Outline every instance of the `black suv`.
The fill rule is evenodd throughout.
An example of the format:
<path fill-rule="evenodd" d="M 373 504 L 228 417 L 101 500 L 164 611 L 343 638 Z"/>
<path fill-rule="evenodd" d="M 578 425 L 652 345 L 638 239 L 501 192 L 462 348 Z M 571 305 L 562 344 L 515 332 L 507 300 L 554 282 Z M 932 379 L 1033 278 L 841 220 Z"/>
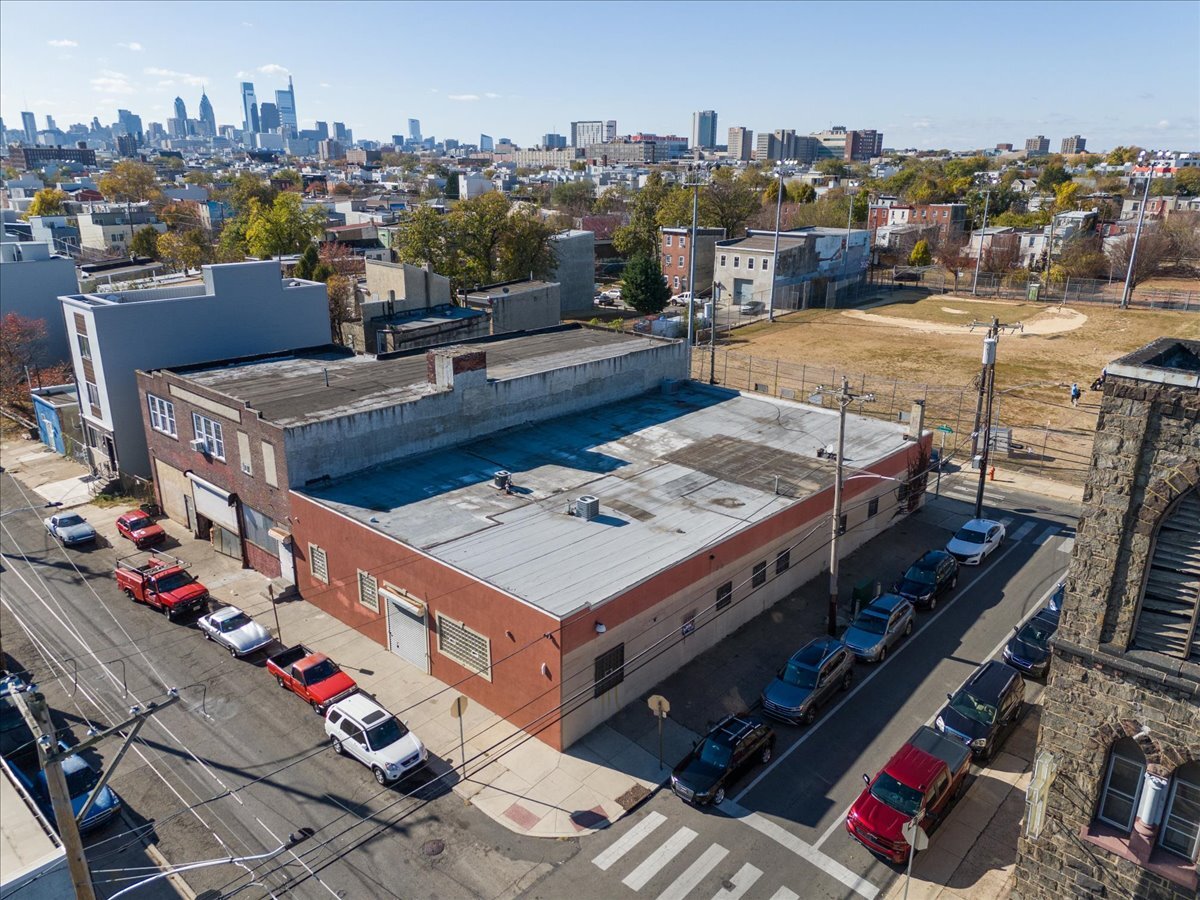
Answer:
<path fill-rule="evenodd" d="M 946 694 L 949 702 L 941 711 L 936 720 L 937 729 L 948 736 L 963 741 L 977 758 L 985 760 L 993 756 L 1019 720 L 1024 701 L 1024 682 L 1019 672 L 999 661 L 991 660 L 980 667 L 955 694 Z"/>
<path fill-rule="evenodd" d="M 1015 635 L 1009 641 L 1003 652 L 1004 661 L 1031 678 L 1044 678 L 1048 672 L 1051 656 L 1049 641 L 1058 628 L 1064 589 L 1060 583 L 1046 605 L 1023 625 L 1014 627 Z"/>
<path fill-rule="evenodd" d="M 674 769 L 671 779 L 672 790 L 685 801 L 698 805 L 711 804 L 718 805 L 724 801 L 727 786 L 733 783 L 748 767 L 756 762 L 767 763 L 771 759 L 775 743 L 775 734 L 768 726 L 743 714 L 728 717 L 713 728 Z"/>
<path fill-rule="evenodd" d="M 959 563 L 951 554 L 942 550 L 931 550 L 914 562 L 895 584 L 893 591 L 916 605 L 931 610 L 935 608 L 939 597 L 955 587 L 957 582 Z"/>

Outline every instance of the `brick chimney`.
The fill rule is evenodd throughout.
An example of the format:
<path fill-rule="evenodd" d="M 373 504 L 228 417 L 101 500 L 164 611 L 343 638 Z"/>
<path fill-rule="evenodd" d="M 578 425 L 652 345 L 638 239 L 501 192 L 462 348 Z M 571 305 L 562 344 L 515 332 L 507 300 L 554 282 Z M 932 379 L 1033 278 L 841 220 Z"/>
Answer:
<path fill-rule="evenodd" d="M 430 383 L 449 390 L 462 389 L 482 386 L 487 383 L 486 351 L 462 346 L 452 346 L 427 351 L 427 378 Z"/>

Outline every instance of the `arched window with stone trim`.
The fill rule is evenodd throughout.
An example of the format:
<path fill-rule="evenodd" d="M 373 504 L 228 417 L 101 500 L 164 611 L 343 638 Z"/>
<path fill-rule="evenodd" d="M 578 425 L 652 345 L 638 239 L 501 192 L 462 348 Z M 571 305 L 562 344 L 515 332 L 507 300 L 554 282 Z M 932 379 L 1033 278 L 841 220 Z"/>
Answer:
<path fill-rule="evenodd" d="M 1179 767 L 1173 774 L 1159 836 L 1159 844 L 1165 849 L 1195 863 L 1200 855 L 1200 762 L 1193 761 Z"/>
<path fill-rule="evenodd" d="M 1114 743 L 1110 752 L 1096 815 L 1097 819 L 1126 832 L 1131 831 L 1139 801 L 1147 765 L 1146 757 L 1138 743 L 1132 738 L 1126 737 Z"/>
<path fill-rule="evenodd" d="M 1186 659 L 1200 660 L 1200 490 L 1193 488 L 1179 498 L 1166 512 L 1158 527 L 1147 567 L 1139 610 L 1133 633 L 1132 647 L 1161 653 Z"/>

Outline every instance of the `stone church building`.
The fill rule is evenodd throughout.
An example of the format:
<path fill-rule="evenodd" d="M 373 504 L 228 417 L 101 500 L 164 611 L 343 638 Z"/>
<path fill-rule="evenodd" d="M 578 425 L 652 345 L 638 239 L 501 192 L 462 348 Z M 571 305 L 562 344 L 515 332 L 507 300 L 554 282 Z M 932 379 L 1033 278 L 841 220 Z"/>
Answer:
<path fill-rule="evenodd" d="M 1160 339 L 1109 365 L 1074 553 L 1066 581 L 1066 595 L 1038 737 L 1038 751 L 1022 829 L 1013 899 L 1114 898 L 1196 900 L 1200 813 L 1200 341 Z"/>

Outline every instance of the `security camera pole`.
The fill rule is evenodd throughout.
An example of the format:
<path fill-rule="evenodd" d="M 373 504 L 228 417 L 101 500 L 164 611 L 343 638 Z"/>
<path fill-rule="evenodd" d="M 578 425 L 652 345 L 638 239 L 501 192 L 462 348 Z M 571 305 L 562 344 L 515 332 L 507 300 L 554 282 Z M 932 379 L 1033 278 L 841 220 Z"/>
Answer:
<path fill-rule="evenodd" d="M 840 390 L 834 391 L 818 387 L 817 394 L 832 393 L 839 405 L 839 421 L 838 440 L 835 461 L 835 477 L 830 549 L 830 596 L 828 610 L 827 633 L 835 637 L 837 628 L 839 554 L 839 538 L 841 533 L 843 464 L 846 414 L 847 407 L 852 401 L 873 402 L 875 398 L 871 393 L 855 394 L 850 391 L 848 379 L 843 375 Z"/>

